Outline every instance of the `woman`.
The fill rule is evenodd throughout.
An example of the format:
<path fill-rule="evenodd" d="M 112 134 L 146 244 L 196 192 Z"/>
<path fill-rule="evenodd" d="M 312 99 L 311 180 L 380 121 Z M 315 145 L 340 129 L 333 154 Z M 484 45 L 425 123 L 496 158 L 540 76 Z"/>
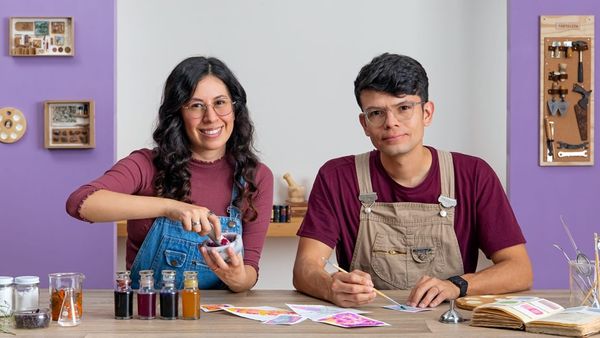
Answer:
<path fill-rule="evenodd" d="M 258 264 L 271 214 L 273 195 L 273 176 L 268 167 L 259 162 L 253 148 L 253 127 L 246 104 L 245 90 L 225 64 L 216 58 L 192 57 L 181 62 L 171 73 L 166 81 L 157 126 L 153 134 L 156 148 L 138 150 L 121 160 L 102 176 L 72 193 L 67 202 L 67 212 L 73 217 L 91 222 L 109 222 L 126 219 L 128 233 L 126 258 L 127 268 L 132 270 L 132 282 L 137 286 L 140 270 L 153 269 L 158 282 L 161 269 L 177 270 L 177 284 L 181 287 L 183 270 L 195 270 L 199 272 L 200 288 L 219 288 L 226 287 L 235 292 L 247 291 L 257 282 Z M 235 255 L 231 247 L 227 251 L 231 259 L 226 262 L 213 250 L 198 249 L 198 244 L 205 241 L 212 227 L 217 239 L 222 232 L 234 232 L 242 235 L 244 246 L 243 255 Z"/>

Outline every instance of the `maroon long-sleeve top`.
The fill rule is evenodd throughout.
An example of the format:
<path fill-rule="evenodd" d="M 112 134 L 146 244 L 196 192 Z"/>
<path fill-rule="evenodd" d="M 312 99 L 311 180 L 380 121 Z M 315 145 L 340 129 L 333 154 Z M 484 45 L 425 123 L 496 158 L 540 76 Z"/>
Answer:
<path fill-rule="evenodd" d="M 97 190 L 103 189 L 115 192 L 143 196 L 157 196 L 152 183 L 156 173 L 156 169 L 152 162 L 153 155 L 151 149 L 140 149 L 132 153 L 118 162 L 102 176 L 91 182 L 80 187 L 69 196 L 66 205 L 67 212 L 72 216 L 81 220 L 88 221 L 80 215 L 79 210 L 86 198 Z M 231 193 L 233 185 L 233 165 L 224 158 L 210 163 L 191 160 L 189 164 L 191 189 L 191 200 L 193 204 L 205 207 L 219 215 L 228 215 L 226 210 L 231 200 Z M 259 262 L 271 214 L 273 199 L 273 174 L 266 165 L 260 163 L 257 168 L 255 182 L 258 189 L 254 203 L 256 209 L 258 213 L 256 220 L 244 223 L 242 235 L 244 239 L 244 264 L 252 266 L 259 272 Z M 148 219 L 128 220 L 127 225 L 128 236 L 127 240 L 126 263 L 127 269 L 131 268 L 136 255 L 153 223 L 154 218 Z M 243 201 L 242 210 L 248 205 Z"/>

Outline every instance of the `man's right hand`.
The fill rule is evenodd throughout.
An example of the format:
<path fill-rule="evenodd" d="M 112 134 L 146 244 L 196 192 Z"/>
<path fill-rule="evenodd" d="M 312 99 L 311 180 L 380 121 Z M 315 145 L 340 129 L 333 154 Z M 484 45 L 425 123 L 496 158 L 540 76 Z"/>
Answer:
<path fill-rule="evenodd" d="M 371 278 L 369 274 L 359 270 L 355 270 L 349 273 L 339 272 L 332 275 L 332 280 L 330 290 L 330 300 L 335 304 L 342 307 L 352 307 L 364 305 L 370 303 L 376 296 Z"/>
<path fill-rule="evenodd" d="M 371 276 L 363 271 L 355 270 L 349 273 L 343 272 L 337 272 L 332 275 L 325 269 L 326 257 L 330 257 L 333 251 L 331 247 L 315 239 L 304 237 L 300 237 L 293 274 L 293 282 L 296 289 L 311 296 L 326 300 L 342 307 L 351 307 L 363 305 L 372 301 L 376 296 L 371 279 Z"/>

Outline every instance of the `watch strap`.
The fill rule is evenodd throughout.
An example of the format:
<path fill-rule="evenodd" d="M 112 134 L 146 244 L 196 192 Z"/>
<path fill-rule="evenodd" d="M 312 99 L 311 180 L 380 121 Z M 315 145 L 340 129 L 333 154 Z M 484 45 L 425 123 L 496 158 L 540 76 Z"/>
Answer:
<path fill-rule="evenodd" d="M 460 276 L 452 276 L 447 279 L 459 288 L 459 297 L 462 297 L 466 296 L 468 287 L 468 282 Z"/>

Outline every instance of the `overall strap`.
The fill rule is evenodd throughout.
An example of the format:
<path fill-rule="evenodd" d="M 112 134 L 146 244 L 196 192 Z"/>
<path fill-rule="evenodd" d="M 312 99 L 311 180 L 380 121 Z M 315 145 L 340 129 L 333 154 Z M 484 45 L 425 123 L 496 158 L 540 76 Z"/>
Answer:
<path fill-rule="evenodd" d="M 370 156 L 370 152 L 366 152 L 366 153 L 355 155 L 355 164 L 358 181 L 359 187 L 359 192 L 361 195 L 364 194 L 372 193 L 372 187 L 370 173 L 369 162 Z"/>
<path fill-rule="evenodd" d="M 231 196 L 230 206 L 233 206 L 233 202 L 237 197 L 240 194 L 238 186 L 234 182 L 233 184 Z M 245 181 L 243 177 L 239 179 L 241 186 L 245 186 Z"/>
<path fill-rule="evenodd" d="M 441 195 L 454 199 L 455 198 L 454 169 L 452 156 L 450 152 L 445 151 L 441 150 L 437 150 L 440 171 L 441 185 Z"/>
<path fill-rule="evenodd" d="M 236 217 L 236 215 L 240 213 L 239 208 L 238 208 L 233 204 L 235 200 L 240 193 L 238 186 L 235 183 L 235 179 L 234 177 L 234 182 L 233 184 L 230 203 L 227 209 L 228 215 L 230 217 Z M 246 182 L 244 178 L 240 177 L 239 181 L 242 187 L 244 187 Z"/>

